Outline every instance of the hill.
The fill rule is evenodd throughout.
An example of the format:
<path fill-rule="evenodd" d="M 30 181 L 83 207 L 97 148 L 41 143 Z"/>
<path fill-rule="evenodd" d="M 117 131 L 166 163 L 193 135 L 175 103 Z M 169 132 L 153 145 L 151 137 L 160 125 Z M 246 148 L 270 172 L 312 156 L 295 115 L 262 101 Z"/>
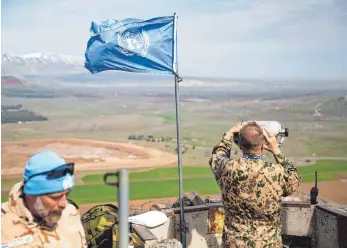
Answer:
<path fill-rule="evenodd" d="M 27 87 L 32 85 L 29 83 L 16 77 L 12 76 L 1 76 L 1 86 L 4 87 L 8 86 L 9 87 Z"/>
<path fill-rule="evenodd" d="M 345 96 L 340 96 L 326 101 L 321 103 L 322 104 L 318 107 L 320 111 L 323 115 L 338 116 L 347 116 L 347 95 Z"/>
<path fill-rule="evenodd" d="M 50 89 L 51 88 L 40 87 L 36 84 L 33 84 L 14 76 L 1 76 L 1 82 L 2 96 L 11 97 L 37 98 L 52 98 L 59 97 L 59 96 L 55 91 Z"/>

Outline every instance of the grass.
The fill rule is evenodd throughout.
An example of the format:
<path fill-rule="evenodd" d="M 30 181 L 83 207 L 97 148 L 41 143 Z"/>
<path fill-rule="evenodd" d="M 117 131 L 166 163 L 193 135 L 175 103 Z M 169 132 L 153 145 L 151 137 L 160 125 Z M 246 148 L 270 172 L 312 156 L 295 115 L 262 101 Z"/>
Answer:
<path fill-rule="evenodd" d="M 1 202 L 4 202 L 8 200 L 8 194 L 7 190 L 9 191 L 13 186 L 15 184 L 21 181 L 23 179 L 21 178 L 9 178 L 7 179 L 1 178 L 1 187 L 2 191 L 1 196 Z"/>
<path fill-rule="evenodd" d="M 178 191 L 177 168 L 158 168 L 147 171 L 141 172 L 130 172 L 130 200 L 159 198 L 174 197 L 178 196 Z M 115 187 L 108 186 L 103 184 L 103 174 L 93 174 L 82 177 L 82 179 L 86 185 L 80 186 L 75 186 L 71 194 L 71 198 L 79 204 L 98 203 L 117 200 L 117 191 Z M 183 176 L 184 174 L 184 191 L 195 190 L 201 195 L 208 194 L 218 194 L 220 191 L 211 172 L 209 167 L 184 167 Z M 338 175 L 347 174 L 347 161 L 331 160 L 319 160 L 316 164 L 298 168 L 304 182 L 314 182 L 314 171 L 318 170 L 318 178 L 319 182 L 326 181 L 338 181 Z M 21 179 L 2 179 L 2 188 L 11 186 Z M 8 196 L 2 195 L 1 202 L 6 201 Z"/>
<path fill-rule="evenodd" d="M 142 182 L 134 182 L 130 183 L 130 200 L 144 199 L 163 198 L 170 197 L 174 197 L 178 196 L 178 180 L 162 180 L 164 181 Z M 76 186 L 71 193 L 70 197 L 78 204 L 96 203 L 112 201 L 117 201 L 117 191 L 115 187 L 108 186 L 104 185 L 90 185 L 86 186 Z M 204 178 L 184 179 L 184 190 L 187 191 L 193 189 L 198 189 L 198 193 L 201 195 L 206 194 L 216 194 L 220 192 L 215 180 L 211 177 L 212 178 Z"/>
<path fill-rule="evenodd" d="M 347 161 L 331 160 L 319 160 L 313 165 L 299 168 L 299 171 L 302 178 L 302 182 L 314 182 L 314 171 L 318 171 L 318 181 L 337 181 L 338 179 L 338 175 L 345 174 L 347 174 Z"/>
<path fill-rule="evenodd" d="M 336 136 L 331 135 L 326 137 L 314 138 L 313 138 L 307 141 L 308 145 L 304 153 L 304 155 L 306 155 L 310 156 L 315 153 L 317 157 L 318 156 L 333 156 L 342 157 L 347 156 L 347 151 L 344 145 L 341 144 L 346 144 L 347 140 L 347 136 L 346 135 L 342 135 Z"/>
<path fill-rule="evenodd" d="M 130 173 L 130 181 L 146 181 L 154 179 L 178 179 L 178 172 L 177 168 L 173 167 L 171 168 L 158 168 L 147 171 L 141 172 L 134 172 Z M 183 167 L 183 174 L 185 178 L 196 177 L 201 177 L 212 176 L 211 169 L 208 167 Z M 103 174 L 91 174 L 93 175 L 88 175 L 82 178 L 83 182 L 88 184 L 89 183 L 103 183 Z"/>
<path fill-rule="evenodd" d="M 3 195 L 2 193 L 1 197 L 1 201 L 2 203 L 8 201 L 8 195 Z"/>
<path fill-rule="evenodd" d="M 164 124 L 173 123 L 176 121 L 176 118 L 174 114 L 162 114 L 161 116 L 164 120 Z"/>
<path fill-rule="evenodd" d="M 2 190 L 7 189 L 11 189 L 13 185 L 21 181 L 23 179 L 21 178 L 10 178 L 6 179 L 2 178 L 1 181 L 1 188 Z"/>
<path fill-rule="evenodd" d="M 173 176 L 177 177 L 177 168 L 161 168 L 143 172 L 135 172 L 130 174 L 130 200 L 173 197 L 178 196 L 178 183 L 177 179 L 167 179 Z M 186 191 L 194 189 L 201 195 L 208 194 L 218 194 L 220 191 L 211 172 L 209 167 L 186 167 L 184 170 L 184 175 L 187 179 L 184 180 L 184 190 Z M 314 171 L 318 170 L 318 177 L 319 181 L 334 181 L 338 180 L 337 175 L 347 173 L 347 161 L 321 160 L 313 165 L 299 168 L 300 175 L 302 176 L 304 182 L 314 182 Z M 100 184 L 101 185 L 96 185 L 76 186 L 71 194 L 71 198 L 75 200 L 78 204 L 95 203 L 113 201 L 117 201 L 117 193 L 116 188 Z M 102 180 L 96 181 L 98 177 L 100 178 L 101 174 L 90 175 L 83 178 L 84 182 L 91 183 L 102 182 Z M 188 178 L 192 176 L 203 177 L 211 175 L 211 178 Z M 161 178 L 164 180 L 156 181 L 151 181 L 151 179 L 159 179 Z M 140 182 L 135 180 L 145 180 Z"/>

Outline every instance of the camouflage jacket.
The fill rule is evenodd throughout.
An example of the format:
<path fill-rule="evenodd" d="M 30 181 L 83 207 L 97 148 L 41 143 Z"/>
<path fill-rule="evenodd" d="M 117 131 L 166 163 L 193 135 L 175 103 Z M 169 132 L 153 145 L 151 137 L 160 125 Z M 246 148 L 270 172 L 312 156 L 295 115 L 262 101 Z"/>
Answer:
<path fill-rule="evenodd" d="M 299 185 L 300 176 L 295 166 L 282 154 L 275 155 L 279 164 L 270 163 L 260 159 L 250 159 L 246 158 L 230 159 L 230 154 L 233 138 L 224 135 L 222 141 L 214 147 L 210 161 L 210 166 L 222 193 L 223 202 L 225 210 L 225 219 L 223 233 L 223 243 L 225 247 L 282 247 L 280 215 L 280 211 L 281 197 L 289 195 L 295 191 Z"/>
<path fill-rule="evenodd" d="M 2 228 L 1 233 L 1 247 L 4 248 L 11 247 L 48 248 L 83 248 L 87 247 L 84 231 L 80 220 L 80 216 L 75 206 L 69 203 L 63 211 L 63 213 L 57 227 L 54 231 L 48 231 L 41 228 L 40 224 L 35 222 L 33 217 L 29 210 L 25 206 L 21 193 L 22 183 L 17 183 L 10 192 L 9 197 L 9 201 L 2 204 L 1 209 L 1 224 Z"/>

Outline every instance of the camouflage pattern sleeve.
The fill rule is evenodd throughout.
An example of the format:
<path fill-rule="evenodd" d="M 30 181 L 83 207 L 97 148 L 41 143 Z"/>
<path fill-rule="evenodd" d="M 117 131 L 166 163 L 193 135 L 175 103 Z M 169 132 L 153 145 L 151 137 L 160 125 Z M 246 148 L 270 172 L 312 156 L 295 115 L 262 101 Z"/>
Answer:
<path fill-rule="evenodd" d="M 287 196 L 293 194 L 297 189 L 298 188 L 301 177 L 299 174 L 297 169 L 292 162 L 285 157 L 282 153 L 278 153 L 280 154 L 274 154 L 276 161 L 283 166 L 284 170 L 284 176 L 283 174 L 284 181 L 284 185 L 283 183 L 282 187 L 284 193 L 284 196 Z"/>
<path fill-rule="evenodd" d="M 230 161 L 230 153 L 232 146 L 232 144 L 233 136 L 229 134 L 225 133 L 224 134 L 222 140 L 213 148 L 212 152 L 212 156 L 210 159 L 209 164 L 212 171 L 220 188 L 222 189 L 221 179 L 224 168 L 228 161 Z"/>

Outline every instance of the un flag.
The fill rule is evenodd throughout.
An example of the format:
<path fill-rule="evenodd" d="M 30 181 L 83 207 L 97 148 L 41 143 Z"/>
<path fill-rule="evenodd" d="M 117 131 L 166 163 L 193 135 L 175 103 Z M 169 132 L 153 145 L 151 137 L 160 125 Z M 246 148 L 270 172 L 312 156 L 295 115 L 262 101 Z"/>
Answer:
<path fill-rule="evenodd" d="M 134 72 L 168 74 L 174 74 L 177 72 L 176 53 L 176 15 L 165 17 L 159 17 L 148 20 L 142 20 L 131 18 L 120 20 L 109 20 L 102 22 L 92 22 L 90 30 L 91 37 L 88 42 L 85 54 L 85 66 L 92 74 L 107 70 L 116 70 Z"/>

